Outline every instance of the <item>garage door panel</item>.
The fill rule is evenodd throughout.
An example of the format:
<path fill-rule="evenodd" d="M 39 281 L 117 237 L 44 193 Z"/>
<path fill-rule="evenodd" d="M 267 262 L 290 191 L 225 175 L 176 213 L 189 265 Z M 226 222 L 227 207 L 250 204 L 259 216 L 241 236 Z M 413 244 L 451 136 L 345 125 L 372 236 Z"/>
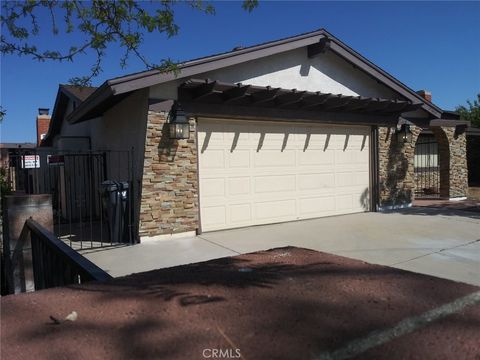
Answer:
<path fill-rule="evenodd" d="M 202 189 L 202 196 L 206 198 L 212 197 L 225 196 L 226 192 L 226 188 L 225 179 L 221 178 L 206 178 L 208 179 L 203 179 L 200 184 Z"/>
<path fill-rule="evenodd" d="M 368 183 L 369 179 L 369 173 L 366 171 L 363 172 L 359 171 L 353 173 L 354 180 L 353 183 L 355 185 L 362 185 Z"/>
<path fill-rule="evenodd" d="M 323 174 L 319 173 L 315 174 L 310 173 L 306 174 L 298 174 L 298 189 L 301 191 L 310 190 L 314 190 L 329 189 L 334 188 L 335 184 L 335 178 L 334 174 L 328 173 Z"/>
<path fill-rule="evenodd" d="M 247 195 L 251 194 L 251 181 L 250 177 L 233 177 L 228 179 L 228 194 L 232 196 Z"/>
<path fill-rule="evenodd" d="M 353 208 L 353 199 L 352 195 L 348 194 L 347 195 L 339 196 L 336 197 L 336 210 L 342 210 L 340 211 L 346 210 L 346 211 L 354 209 Z"/>
<path fill-rule="evenodd" d="M 279 175 L 275 176 L 267 176 L 255 177 L 254 182 L 254 190 L 256 194 L 268 193 L 273 192 L 279 192 L 281 193 L 290 191 L 291 192 L 295 192 L 296 186 L 296 179 L 295 175 Z"/>
<path fill-rule="evenodd" d="M 227 224 L 226 217 L 226 206 L 203 206 L 202 209 L 201 219 L 203 227 L 214 229 L 224 228 Z"/>
<path fill-rule="evenodd" d="M 344 172 L 340 173 L 336 173 L 335 176 L 335 187 L 337 188 L 346 187 L 350 187 L 354 184 L 354 180 L 353 178 L 354 174 L 351 172 Z"/>
<path fill-rule="evenodd" d="M 254 166 L 262 168 L 265 167 L 276 167 L 295 166 L 295 150 L 286 150 L 281 152 L 277 149 L 262 149 L 259 151 L 254 151 Z"/>
<path fill-rule="evenodd" d="M 329 165 L 333 166 L 335 162 L 335 153 L 332 151 L 324 151 L 320 149 L 310 149 L 307 151 L 302 151 L 298 153 L 298 159 L 299 159 L 298 163 L 300 166 L 305 165 Z"/>
<path fill-rule="evenodd" d="M 210 148 L 208 151 L 204 151 L 201 155 L 200 166 L 204 169 L 213 169 L 224 168 L 225 166 L 224 150 L 222 149 L 214 149 Z"/>
<path fill-rule="evenodd" d="M 368 205 L 369 177 L 369 127 L 350 128 L 344 127 L 241 121 L 221 121 L 200 119 L 198 124 L 199 150 L 200 205 L 202 230 L 206 231 L 259 224 L 263 224 L 364 211 Z"/>
<path fill-rule="evenodd" d="M 285 199 L 287 200 L 267 201 L 263 202 L 259 202 L 255 204 L 255 217 L 260 221 L 269 221 L 274 222 L 284 220 L 285 218 L 290 219 L 294 219 L 296 216 L 296 199 Z"/>
<path fill-rule="evenodd" d="M 230 220 L 232 224 L 236 224 L 237 225 L 245 223 L 251 223 L 252 219 L 252 211 L 251 204 L 249 203 L 244 203 L 242 204 L 233 204 L 229 206 Z"/>
<path fill-rule="evenodd" d="M 251 164 L 250 159 L 250 150 L 248 149 L 236 149 L 233 151 L 229 151 L 228 154 L 228 164 L 230 168 L 240 168 L 249 169 Z"/>
<path fill-rule="evenodd" d="M 328 197 L 319 197 L 299 198 L 299 212 L 301 216 L 312 216 L 316 215 L 321 216 L 326 213 L 330 213 L 335 211 L 335 198 L 332 196 Z"/>

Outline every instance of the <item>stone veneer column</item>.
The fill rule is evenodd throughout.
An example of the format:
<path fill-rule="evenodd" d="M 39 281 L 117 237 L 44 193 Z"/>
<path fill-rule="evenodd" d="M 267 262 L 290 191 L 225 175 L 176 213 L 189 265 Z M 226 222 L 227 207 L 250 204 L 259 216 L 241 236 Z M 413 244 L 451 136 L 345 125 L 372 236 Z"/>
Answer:
<path fill-rule="evenodd" d="M 388 127 L 379 127 L 378 132 L 379 162 L 379 193 L 380 209 L 393 208 L 407 206 L 411 203 L 413 199 L 415 183 L 414 180 L 414 152 L 417 139 L 421 131 L 420 127 L 411 126 L 412 136 L 412 142 L 406 144 L 397 142 L 395 133 Z"/>
<path fill-rule="evenodd" d="M 186 140 L 173 140 L 169 139 L 168 125 L 166 124 L 167 114 L 149 111 L 147 123 L 144 166 L 140 207 L 140 222 L 139 231 L 140 237 L 150 237 L 185 232 L 194 231 L 199 228 L 198 211 L 197 157 L 196 138 L 196 126 L 195 119 L 190 119 L 190 138 Z"/>
<path fill-rule="evenodd" d="M 439 146 L 440 176 L 440 188 L 441 196 L 448 198 L 463 197 L 467 196 L 468 188 L 468 174 L 466 148 L 466 137 L 465 133 L 459 134 L 455 134 L 455 127 L 431 127 Z"/>

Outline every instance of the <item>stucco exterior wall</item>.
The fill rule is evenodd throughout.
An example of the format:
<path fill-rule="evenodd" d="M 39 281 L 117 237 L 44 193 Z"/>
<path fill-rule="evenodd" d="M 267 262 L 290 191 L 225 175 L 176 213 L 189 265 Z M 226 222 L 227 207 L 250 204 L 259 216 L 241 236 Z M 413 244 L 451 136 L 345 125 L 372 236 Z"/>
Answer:
<path fill-rule="evenodd" d="M 299 90 L 318 91 L 330 93 L 349 95 L 361 95 L 371 97 L 381 97 L 399 99 L 398 95 L 360 70 L 355 68 L 337 55 L 329 51 L 314 58 L 308 58 L 306 47 L 252 61 L 203 74 L 200 78 L 218 79 L 227 82 L 251 84 L 264 86 L 281 87 L 287 89 L 295 88 Z"/>
<path fill-rule="evenodd" d="M 232 83 L 240 82 L 253 85 L 279 87 L 290 89 L 304 90 L 347 95 L 360 95 L 370 97 L 379 97 L 393 99 L 402 99 L 398 94 L 384 85 L 379 83 L 362 71 L 357 69 L 337 55 L 329 51 L 314 58 L 308 58 L 306 47 L 282 53 L 205 73 L 195 75 L 193 78 L 202 79 L 210 79 Z M 151 96 L 155 98 L 169 99 L 177 99 L 177 87 L 187 79 L 182 78 L 171 82 L 151 87 Z"/>
<path fill-rule="evenodd" d="M 100 118 L 91 121 L 90 133 L 92 145 L 92 150 L 105 150 L 121 152 L 129 151 L 133 151 L 133 161 L 135 177 L 140 181 L 143 170 L 143 163 L 148 107 L 148 89 L 143 89 L 132 94 L 122 101 L 110 109 Z M 119 177 L 112 180 L 123 180 L 128 174 L 116 172 L 113 168 L 108 172 L 114 177 Z M 119 161 L 124 162 L 128 160 L 123 157 L 118 157 L 118 159 L 113 158 L 113 162 Z M 118 167 L 119 164 L 110 164 Z"/>
<path fill-rule="evenodd" d="M 53 147 L 60 150 L 86 151 L 90 149 L 90 134 L 91 122 L 98 120 L 96 119 L 93 120 L 76 124 L 71 124 L 64 120 L 62 121 L 60 131 L 58 135 L 54 138 L 53 143 Z M 67 109 L 65 113 L 65 118 L 70 114 L 73 109 L 72 101 L 70 100 L 67 106 Z"/>
<path fill-rule="evenodd" d="M 139 232 L 142 239 L 179 233 L 195 231 L 199 227 L 198 210 L 198 201 L 196 127 L 194 118 L 190 120 L 190 138 L 183 140 L 173 140 L 169 138 L 168 128 L 166 124 L 167 116 L 166 112 L 157 112 L 149 111 L 145 141 L 145 158 L 143 164 L 142 192 L 141 199 Z"/>

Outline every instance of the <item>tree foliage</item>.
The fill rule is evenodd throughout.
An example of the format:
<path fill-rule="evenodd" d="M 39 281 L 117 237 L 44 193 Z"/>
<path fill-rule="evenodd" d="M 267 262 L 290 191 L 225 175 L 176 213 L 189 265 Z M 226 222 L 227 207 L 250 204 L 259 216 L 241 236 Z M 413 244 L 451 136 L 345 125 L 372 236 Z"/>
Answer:
<path fill-rule="evenodd" d="M 121 66 L 125 67 L 130 56 L 134 56 L 140 60 L 147 69 L 175 70 L 175 64 L 169 57 L 151 62 L 143 53 L 140 48 L 144 40 L 144 33 L 164 33 L 169 37 L 175 36 L 179 31 L 179 26 L 175 20 L 175 7 L 183 5 L 205 14 L 216 14 L 212 2 L 200 0 L 163 0 L 159 1 L 105 0 L 84 1 L 80 0 L 29 0 L 25 1 L 3 1 L 0 18 L 2 33 L 0 40 L 0 50 L 2 54 L 13 54 L 23 56 L 29 56 L 38 61 L 72 61 L 78 56 L 93 50 L 95 58 L 88 75 L 72 78 L 69 82 L 80 85 L 89 85 L 92 79 L 102 71 L 102 62 L 110 45 L 117 43 L 125 50 L 119 61 Z M 65 50 L 55 48 L 43 49 L 38 48 L 38 34 L 48 31 L 55 35 L 79 32 L 83 41 L 72 45 Z M 242 8 L 250 13 L 258 4 L 258 0 L 243 0 Z M 50 20 L 45 22 L 45 16 Z"/>
<path fill-rule="evenodd" d="M 0 123 L 1 123 L 6 115 L 6 111 L 0 104 Z"/>
<path fill-rule="evenodd" d="M 461 119 L 470 121 L 473 126 L 480 127 L 480 93 L 478 94 L 477 95 L 477 99 L 472 100 L 474 101 L 467 100 L 467 106 L 462 105 L 457 107 L 456 110 L 460 115 Z"/>

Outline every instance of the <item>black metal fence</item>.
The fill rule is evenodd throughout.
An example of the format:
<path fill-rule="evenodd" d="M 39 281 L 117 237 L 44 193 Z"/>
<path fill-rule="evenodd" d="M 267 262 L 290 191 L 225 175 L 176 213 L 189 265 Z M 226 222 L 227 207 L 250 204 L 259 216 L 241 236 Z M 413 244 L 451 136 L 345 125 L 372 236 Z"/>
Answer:
<path fill-rule="evenodd" d="M 121 244 L 132 244 L 137 242 L 133 208 L 136 191 L 133 180 L 133 151 L 98 151 L 76 152 L 37 148 L 39 149 L 16 151 L 9 156 L 8 180 L 13 192 L 31 194 L 52 194 L 55 235 L 76 250 L 88 249 Z M 113 180 L 118 186 L 111 186 Z M 105 184 L 109 179 L 111 184 Z"/>
<path fill-rule="evenodd" d="M 427 135 L 421 134 L 418 139 L 415 148 L 414 166 L 415 196 L 417 198 L 440 198 L 440 160 L 438 148 L 438 144 L 435 139 L 434 135 Z"/>

